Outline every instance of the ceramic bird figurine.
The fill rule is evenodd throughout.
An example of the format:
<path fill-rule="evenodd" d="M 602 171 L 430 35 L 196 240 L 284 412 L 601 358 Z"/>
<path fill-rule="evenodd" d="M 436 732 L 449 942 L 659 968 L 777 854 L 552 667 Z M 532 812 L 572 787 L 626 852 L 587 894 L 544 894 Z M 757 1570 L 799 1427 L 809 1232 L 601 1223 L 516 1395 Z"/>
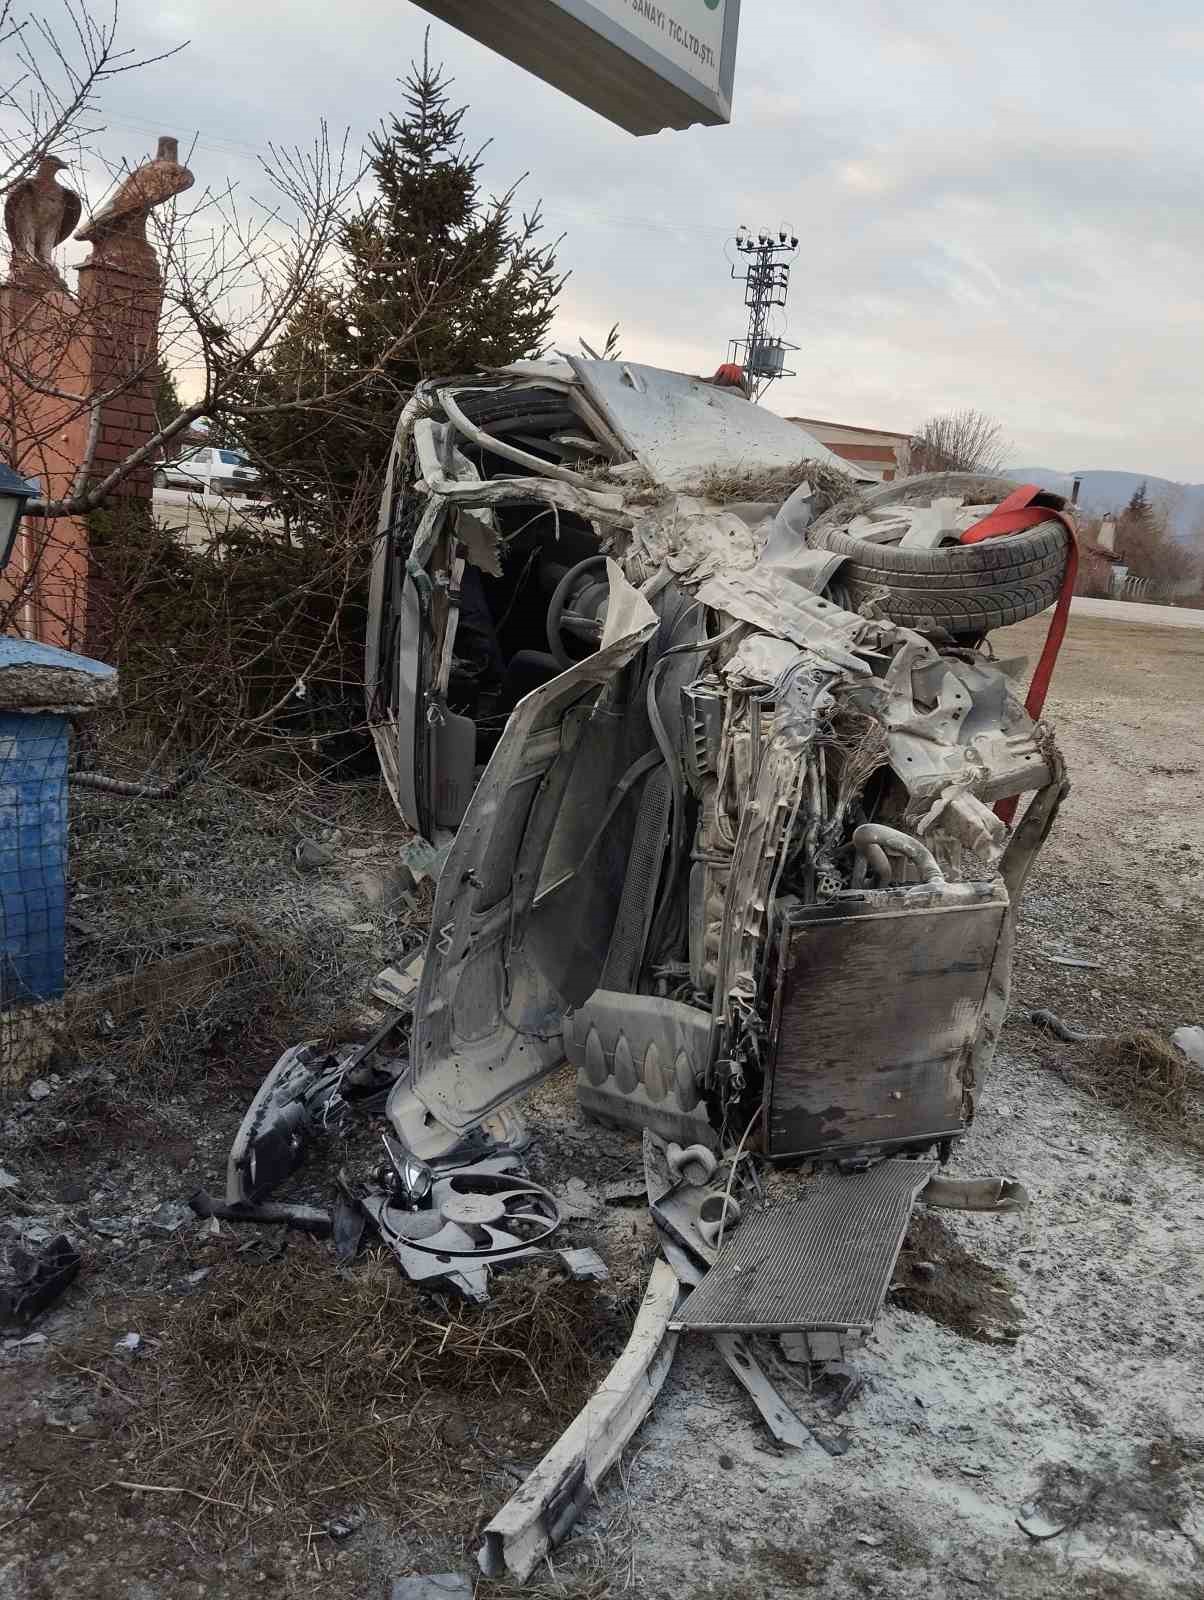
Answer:
<path fill-rule="evenodd" d="M 80 196 L 56 182 L 55 174 L 67 169 L 67 162 L 48 154 L 40 162 L 34 174 L 12 188 L 6 197 L 4 212 L 5 227 L 11 243 L 14 276 L 31 267 L 62 282 L 53 264 L 53 252 L 71 233 L 78 223 L 82 210 Z"/>
<path fill-rule="evenodd" d="M 191 187 L 195 181 L 193 173 L 178 161 L 178 139 L 164 136 L 159 139 L 156 157 L 138 168 L 126 177 L 109 200 L 75 235 L 76 239 L 93 242 L 98 258 L 107 253 L 118 254 L 123 246 L 140 255 L 143 248 L 149 250 L 146 240 L 146 223 L 151 210 Z"/>

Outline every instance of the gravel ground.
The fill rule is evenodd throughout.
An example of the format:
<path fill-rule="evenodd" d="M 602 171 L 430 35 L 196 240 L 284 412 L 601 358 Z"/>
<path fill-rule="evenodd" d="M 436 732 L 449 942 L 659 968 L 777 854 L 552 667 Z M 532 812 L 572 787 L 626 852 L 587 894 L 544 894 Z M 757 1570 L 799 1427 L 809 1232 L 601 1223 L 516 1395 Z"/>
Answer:
<path fill-rule="evenodd" d="M 635 1592 L 651 1597 L 924 1596 L 1131 1600 L 1204 1595 L 1204 1189 L 1200 1159 L 1134 1129 L 1124 1112 L 1100 1106 L 1064 1082 L 1058 1070 L 1068 1048 L 1038 1034 L 1025 1020 L 1032 1008 L 1049 1008 L 1085 1030 L 1112 1033 L 1145 1024 L 1165 1032 L 1204 1014 L 1204 634 L 1074 615 L 1047 706 L 1069 765 L 1073 789 L 1034 873 L 1022 915 L 1010 1020 L 974 1129 L 955 1155 L 954 1172 L 1016 1174 L 1031 1192 L 1033 1209 L 1015 1218 L 952 1218 L 946 1226 L 976 1259 L 1006 1274 L 1022 1312 L 1022 1336 L 1015 1345 L 976 1342 L 897 1305 L 887 1305 L 862 1364 L 867 1388 L 842 1419 L 852 1442 L 848 1455 L 776 1453 L 729 1375 L 702 1340 L 684 1346 L 651 1422 L 641 1431 L 625 1481 L 609 1488 L 591 1529 L 606 1543 L 611 1520 L 622 1533 L 617 1557 L 635 1561 Z M 1076 1526 L 1048 1542 L 1032 1543 L 1013 1520 L 1045 1485 L 1047 1504 Z M 1037 657 L 1045 631 L 1043 618 L 994 635 L 997 655 Z M 1094 967 L 1063 967 L 1051 954 L 1098 962 Z"/>
<path fill-rule="evenodd" d="M 691 1600 L 811 1594 L 1124 1600 L 1204 1595 L 1204 1371 L 1199 1358 L 1204 1222 L 1200 1159 L 1066 1082 L 1066 1050 L 1027 1024 L 1035 1006 L 1099 1033 L 1201 1021 L 1204 887 L 1204 727 L 1198 714 L 1204 634 L 1075 616 L 1050 702 L 1075 787 L 1031 884 L 1023 918 L 1011 1020 L 975 1127 L 954 1158 L 957 1172 L 1014 1172 L 1033 1194 L 1032 1210 L 1010 1218 L 955 1217 L 913 1241 L 860 1368 L 866 1385 L 840 1419 L 849 1451 L 780 1453 L 707 1343 L 686 1338 L 657 1408 L 539 1592 L 599 1600 L 604 1593 Z M 464 1506 L 440 1528 L 405 1503 L 338 1542 L 270 1507 L 240 1539 L 219 1541 L 201 1503 L 118 1483 L 154 1483 L 153 1466 L 130 1455 L 129 1415 L 142 1403 L 142 1358 L 112 1350 L 125 1331 L 154 1329 L 184 1297 L 208 1294 L 246 1241 L 227 1230 L 216 1244 L 191 1222 L 165 1236 L 155 1214 L 202 1183 L 215 1187 L 248 1092 L 282 1046 L 361 1009 L 368 980 L 424 915 L 396 875 L 399 830 L 373 788 L 268 796 L 199 788 L 167 808 L 114 807 L 79 832 L 72 958 L 76 979 L 104 976 L 104 921 L 121 927 L 126 959 L 147 959 L 248 918 L 302 947 L 304 979 L 270 966 L 246 1014 L 170 1032 L 171 1071 L 143 1053 L 136 1084 L 115 1067 L 127 1040 L 97 1040 L 83 1063 L 62 1066 L 49 1098 L 6 1108 L 0 1163 L 20 1178 L 20 1190 L 0 1189 L 0 1229 L 66 1228 L 85 1252 L 85 1273 L 37 1329 L 46 1342 L 0 1347 L 0 1598 L 134 1600 L 306 1594 L 377 1600 L 391 1574 L 471 1568 L 477 1526 L 514 1488 L 513 1465 L 534 1458 L 551 1436 L 537 1413 L 511 1418 L 510 1467 L 477 1449 L 473 1425 L 506 1423 L 502 1394 L 484 1416 L 445 1416 L 439 1440 L 406 1439 L 437 1475 L 450 1437 Z M 542 1086 L 529 1105 L 534 1176 L 565 1193 L 638 1169 L 638 1141 L 577 1123 L 568 1073 Z M 641 1208 L 592 1206 L 586 1195 L 571 1242 L 595 1244 L 612 1269 L 595 1314 L 600 1336 L 620 1338 L 654 1243 Z M 942 1281 L 982 1294 L 982 1327 L 915 1293 L 908 1264 L 921 1248 Z M 314 875 L 297 872 L 291 850 L 298 835 L 325 844 L 334 859 Z M 1033 1543 L 1014 1519 L 1035 1498 L 1062 1534 Z M 998 654 L 1038 653 L 1042 626 L 1029 623 L 996 638 Z M 321 1200 L 332 1169 L 319 1161 L 298 1192 Z M 823 1415 L 819 1396 L 798 1400 L 805 1415 Z M 1052 956 L 1099 963 L 1068 968 Z"/>

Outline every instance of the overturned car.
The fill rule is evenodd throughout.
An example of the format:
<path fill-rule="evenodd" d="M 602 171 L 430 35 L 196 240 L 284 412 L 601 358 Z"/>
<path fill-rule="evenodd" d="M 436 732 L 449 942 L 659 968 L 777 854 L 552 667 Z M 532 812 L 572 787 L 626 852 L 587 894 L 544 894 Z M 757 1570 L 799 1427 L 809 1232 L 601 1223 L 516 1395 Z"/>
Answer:
<path fill-rule="evenodd" d="M 493 1112 L 569 1060 L 587 1116 L 717 1151 L 744 1139 L 773 1161 L 827 1160 L 857 1167 L 884 1155 L 947 1153 L 971 1120 L 1006 1007 L 1016 900 L 1065 789 L 1063 763 L 1039 712 L 1057 631 L 1025 709 L 991 650 L 990 631 L 1067 601 L 1074 535 L 1064 501 L 998 479 L 956 473 L 868 484 L 803 431 L 730 389 L 629 362 L 553 359 L 420 387 L 401 417 L 389 463 L 372 586 L 368 667 L 369 710 L 385 775 L 404 819 L 443 854 L 406 1065 L 387 1096 L 387 1121 L 407 1151 L 426 1163 L 447 1159 Z"/>

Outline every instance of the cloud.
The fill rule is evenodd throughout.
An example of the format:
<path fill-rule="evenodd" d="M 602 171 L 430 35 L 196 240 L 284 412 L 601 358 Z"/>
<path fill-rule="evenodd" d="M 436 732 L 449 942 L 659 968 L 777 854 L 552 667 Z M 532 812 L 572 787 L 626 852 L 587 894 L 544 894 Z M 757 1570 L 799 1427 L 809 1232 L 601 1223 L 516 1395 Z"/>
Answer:
<path fill-rule="evenodd" d="M 699 371 L 713 368 L 745 326 L 742 286 L 732 281 L 723 246 L 738 225 L 790 225 L 800 236 L 784 333 L 797 344 L 796 375 L 770 391 L 774 409 L 902 429 L 946 407 L 972 404 L 998 417 L 1025 461 L 1133 469 L 1179 478 L 1204 478 L 1196 377 L 1204 365 L 1204 227 L 1197 152 L 1204 143 L 1204 37 L 1195 0 L 1157 0 L 1137 11 L 1128 0 L 1048 0 L 1042 7 L 977 8 L 936 0 L 917 10 L 889 0 L 851 0 L 839 7 L 744 6 L 732 125 L 636 140 L 444 25 L 431 24 L 432 49 L 456 76 L 470 140 L 490 139 L 485 174 L 496 189 L 529 171 L 522 195 L 542 198 L 550 231 L 568 230 L 560 258 L 572 273 L 556 328 L 560 343 L 599 337 L 618 319 L 627 354 Z M 231 174 L 256 191 L 255 149 L 310 137 L 318 117 L 361 138 L 400 101 L 396 82 L 421 46 L 428 17 L 404 0 L 365 0 L 334 13 L 316 0 L 235 5 L 232 0 L 124 0 L 127 41 L 141 49 L 192 38 L 182 57 L 113 83 L 108 98 L 110 155 L 153 142 L 153 132 L 200 133 L 193 165 L 203 183 Z"/>

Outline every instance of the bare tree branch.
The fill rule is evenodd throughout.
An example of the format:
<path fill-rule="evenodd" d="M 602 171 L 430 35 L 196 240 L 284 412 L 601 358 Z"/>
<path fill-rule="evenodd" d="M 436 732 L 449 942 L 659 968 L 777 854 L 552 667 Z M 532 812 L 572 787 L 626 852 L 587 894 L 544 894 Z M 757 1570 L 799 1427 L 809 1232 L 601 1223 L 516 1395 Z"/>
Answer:
<path fill-rule="evenodd" d="M 96 17 L 85 0 L 63 0 L 62 17 L 57 26 L 46 15 L 17 16 L 12 0 L 0 0 L 0 48 L 15 65 L 15 77 L 0 81 L 0 195 L 30 174 L 45 155 L 68 144 L 80 149 L 101 130 L 96 99 L 109 78 L 171 58 L 183 45 L 147 57 L 117 46 L 118 16 L 116 0 L 103 20 Z"/>
<path fill-rule="evenodd" d="M 911 470 L 915 473 L 950 471 L 997 473 L 1001 471 L 1011 450 L 1010 444 L 1004 439 L 1000 423 L 974 408 L 936 415 L 924 421 L 911 440 Z"/>

